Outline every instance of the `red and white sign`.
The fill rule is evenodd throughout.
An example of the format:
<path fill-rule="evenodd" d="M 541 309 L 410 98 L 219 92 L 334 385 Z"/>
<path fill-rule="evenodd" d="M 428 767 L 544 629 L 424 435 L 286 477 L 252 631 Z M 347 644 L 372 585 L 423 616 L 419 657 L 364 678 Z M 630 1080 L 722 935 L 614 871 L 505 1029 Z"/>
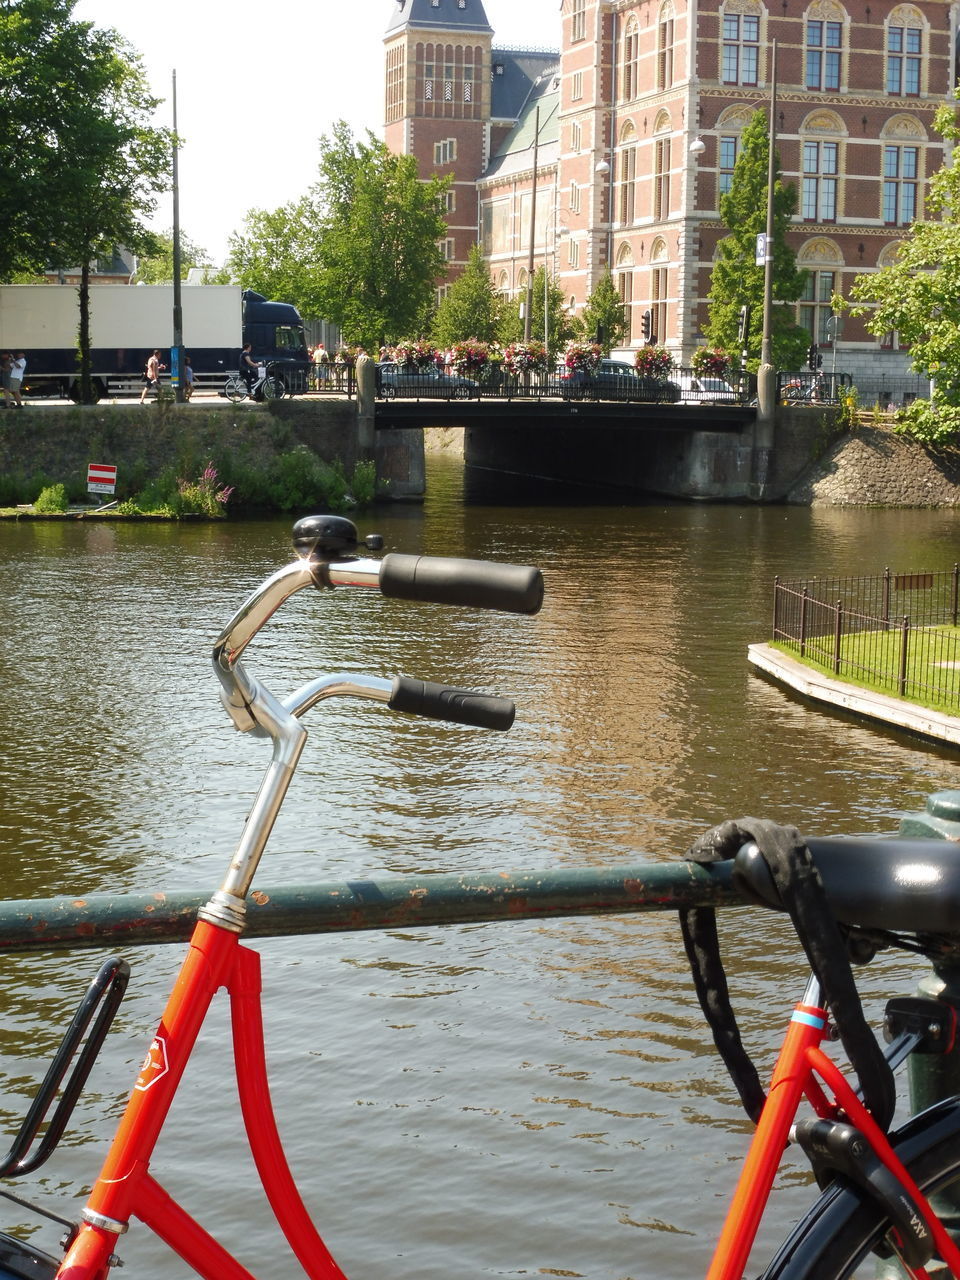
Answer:
<path fill-rule="evenodd" d="M 111 494 L 115 492 L 117 467 L 113 465 L 90 463 L 88 467 L 87 478 L 87 488 L 88 492 Z"/>

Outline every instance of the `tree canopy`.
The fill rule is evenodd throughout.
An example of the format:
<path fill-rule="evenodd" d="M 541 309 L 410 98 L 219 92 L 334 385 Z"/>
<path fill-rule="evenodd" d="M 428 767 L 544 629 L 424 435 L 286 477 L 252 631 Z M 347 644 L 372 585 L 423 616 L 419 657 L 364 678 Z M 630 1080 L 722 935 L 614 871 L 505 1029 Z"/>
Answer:
<path fill-rule="evenodd" d="M 272 212 L 257 210 L 248 215 L 243 233 L 231 238 L 228 265 L 232 275 L 246 287 L 294 303 L 304 312 L 337 323 L 347 339 L 374 350 L 381 344 L 423 331 L 429 326 L 437 280 L 444 276 L 445 260 L 439 243 L 447 233 L 443 210 L 449 179 L 419 179 L 415 157 L 394 154 L 369 131 L 365 140 L 355 139 L 347 123 L 338 121 L 329 136 L 320 138 L 319 178 L 304 198 Z"/>
<path fill-rule="evenodd" d="M 156 248 L 139 256 L 134 277 L 139 284 L 171 284 L 173 280 L 173 230 L 155 235 Z M 225 273 L 218 273 L 211 262 L 209 254 L 190 240 L 182 231 L 180 237 L 181 280 L 185 280 L 190 270 L 195 267 L 207 269 L 205 283 L 230 283 Z"/>
<path fill-rule="evenodd" d="M 170 186 L 170 131 L 151 127 L 150 120 L 158 102 L 149 91 L 139 57 L 116 32 L 72 19 L 73 0 L 7 0 L 0 12 L 0 277 L 8 279 L 12 271 L 81 266 L 122 244 L 134 250 L 154 243 L 143 223 L 154 211 L 158 193 Z"/>
<path fill-rule="evenodd" d="M 851 291 L 852 314 L 864 316 L 867 329 L 877 337 L 896 330 L 901 344 L 909 346 L 913 369 L 929 376 L 933 384 L 931 396 L 900 411 L 898 418 L 900 426 L 923 440 L 935 441 L 955 440 L 960 434 L 960 208 L 960 129 L 954 108 L 945 105 L 940 108 L 935 119 L 935 128 L 953 148 L 951 160 L 932 176 L 926 206 L 931 217 L 915 220 L 901 244 L 895 261 L 875 272 L 858 276 Z"/>
<path fill-rule="evenodd" d="M 476 244 L 471 249 L 467 265 L 462 273 L 451 285 L 448 292 L 439 305 L 434 323 L 433 336 L 441 347 L 446 348 L 459 341 L 475 338 L 490 343 L 497 338 L 501 307 L 501 300 L 494 288 L 480 245 Z"/>
<path fill-rule="evenodd" d="M 740 307 L 750 305 L 750 323 L 747 338 L 748 366 L 756 367 L 759 362 L 763 319 L 764 267 L 756 264 L 756 236 L 766 230 L 768 182 L 769 135 L 766 111 L 758 109 L 741 135 L 741 147 L 733 172 L 730 190 L 720 198 L 719 213 L 728 233 L 720 242 L 709 294 L 709 321 L 705 332 L 710 345 L 732 351 L 739 349 L 738 336 Z M 801 297 L 807 273 L 797 267 L 794 254 L 786 243 L 786 233 L 797 204 L 795 187 L 782 183 L 778 159 L 774 168 L 773 207 L 773 307 L 771 317 L 771 348 L 775 366 L 794 370 L 803 364 L 811 336 L 794 320 L 792 308 L 777 303 L 794 303 Z"/>
<path fill-rule="evenodd" d="M 585 339 L 598 341 L 605 355 L 609 355 L 611 349 L 623 341 L 627 329 L 624 305 L 608 268 L 601 277 L 588 298 L 577 324 L 578 330 Z"/>

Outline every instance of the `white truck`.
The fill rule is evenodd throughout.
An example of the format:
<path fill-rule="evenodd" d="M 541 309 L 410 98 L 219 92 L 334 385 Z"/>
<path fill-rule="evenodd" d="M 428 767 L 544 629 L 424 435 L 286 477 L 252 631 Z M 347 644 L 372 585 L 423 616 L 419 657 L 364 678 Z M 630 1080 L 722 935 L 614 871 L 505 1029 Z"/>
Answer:
<path fill-rule="evenodd" d="M 292 305 L 268 301 L 259 294 L 224 285 L 182 285 L 181 290 L 183 346 L 199 385 L 221 382 L 238 367 L 242 343 L 251 341 L 254 357 L 262 363 L 275 363 L 290 391 L 302 390 L 310 367 L 301 317 Z M 136 388 L 149 355 L 159 347 L 162 361 L 169 370 L 173 331 L 173 285 L 110 285 L 90 287 L 91 373 L 97 398 Z M 0 351 L 24 351 L 27 361 L 26 394 L 78 398 L 78 360 L 79 296 L 74 285 L 44 284 L 36 285 L 0 285 Z"/>

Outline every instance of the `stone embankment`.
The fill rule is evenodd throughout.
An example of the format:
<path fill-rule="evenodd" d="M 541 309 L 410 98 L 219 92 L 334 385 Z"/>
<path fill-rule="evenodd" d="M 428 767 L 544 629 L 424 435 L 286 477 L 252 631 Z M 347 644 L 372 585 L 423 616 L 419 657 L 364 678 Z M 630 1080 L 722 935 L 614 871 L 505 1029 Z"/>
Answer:
<path fill-rule="evenodd" d="M 787 502 L 799 505 L 835 506 L 960 507 L 960 450 L 953 448 L 932 448 L 900 435 L 883 426 L 862 425 L 838 438 L 789 492 Z"/>

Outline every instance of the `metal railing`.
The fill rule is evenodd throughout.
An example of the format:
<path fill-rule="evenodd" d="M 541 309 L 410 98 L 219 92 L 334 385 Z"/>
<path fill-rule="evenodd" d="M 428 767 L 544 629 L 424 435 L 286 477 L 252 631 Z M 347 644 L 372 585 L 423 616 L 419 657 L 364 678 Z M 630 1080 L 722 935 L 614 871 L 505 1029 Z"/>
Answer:
<path fill-rule="evenodd" d="M 844 390 L 853 386 L 852 377 L 849 373 L 804 370 L 793 372 L 779 371 L 777 375 L 777 399 L 782 404 L 810 405 L 838 403 Z"/>
<path fill-rule="evenodd" d="M 446 367 L 406 368 L 396 367 L 380 368 L 377 372 L 377 394 L 383 398 L 467 400 L 492 399 L 510 401 L 556 399 L 568 401 L 595 400 L 641 403 L 701 405 L 706 406 L 749 404 L 756 394 L 756 378 L 748 373 L 736 373 L 720 379 L 698 374 L 691 368 L 674 368 L 665 377 L 652 377 L 636 373 L 625 363 L 622 371 L 602 367 L 595 371 L 572 371 L 562 364 L 545 370 L 513 373 L 500 364 L 491 364 L 479 369 L 467 369 L 462 372 Z"/>
<path fill-rule="evenodd" d="M 440 874 L 269 888 L 258 886 L 247 901 L 248 937 L 264 937 L 449 925 L 453 924 L 681 910 L 693 906 L 747 906 L 732 885 L 730 862 L 709 869 L 690 862 L 673 862 L 512 873 Z M 210 894 L 181 892 L 119 895 L 97 894 L 41 900 L 0 901 L 0 952 L 33 952 L 65 947 L 76 949 L 178 942 L 190 937 L 199 910 Z"/>
<path fill-rule="evenodd" d="M 960 599 L 960 566 L 955 564 L 951 571 L 896 573 L 888 568 L 879 576 L 801 580 L 787 583 L 774 579 L 773 642 L 795 649 L 801 659 L 818 664 L 835 675 L 952 713 L 960 711 L 960 633 L 957 628 Z"/>

